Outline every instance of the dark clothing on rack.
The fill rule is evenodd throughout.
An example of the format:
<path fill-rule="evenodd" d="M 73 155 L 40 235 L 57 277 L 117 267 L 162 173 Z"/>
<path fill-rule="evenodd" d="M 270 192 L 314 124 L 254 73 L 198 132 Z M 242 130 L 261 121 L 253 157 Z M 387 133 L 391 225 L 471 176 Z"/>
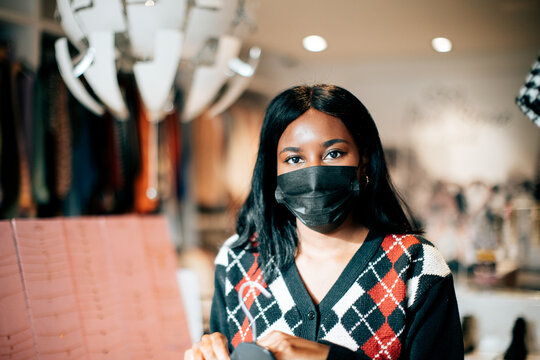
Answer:
<path fill-rule="evenodd" d="M 17 216 L 20 187 L 20 169 L 19 148 L 17 138 L 17 110 L 14 102 L 16 98 L 16 88 L 12 72 L 12 65 L 7 55 L 7 48 L 0 55 L 0 95 L 0 200 L 0 218 L 11 218 Z"/>

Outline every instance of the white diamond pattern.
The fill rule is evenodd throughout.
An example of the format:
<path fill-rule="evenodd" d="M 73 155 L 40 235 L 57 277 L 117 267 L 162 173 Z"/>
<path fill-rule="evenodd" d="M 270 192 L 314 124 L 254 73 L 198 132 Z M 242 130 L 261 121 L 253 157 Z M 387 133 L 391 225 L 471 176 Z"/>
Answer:
<path fill-rule="evenodd" d="M 443 277 L 451 273 L 439 252 L 430 244 L 422 241 L 412 250 L 409 237 L 393 235 L 393 241 L 385 252 L 382 248 L 357 277 L 354 283 L 332 307 L 329 314 L 321 314 L 321 322 L 319 332 L 319 339 L 340 345 L 357 352 L 366 344 L 368 340 L 377 344 L 374 358 L 389 359 L 395 358 L 395 342 L 399 342 L 405 328 L 405 305 L 410 308 L 418 299 L 423 275 Z M 255 296 L 258 291 L 253 286 L 244 294 L 244 302 L 253 295 L 254 299 L 250 311 L 257 321 L 259 336 L 263 336 L 274 330 L 278 330 L 288 334 L 294 334 L 303 324 L 301 318 L 294 313 L 295 303 L 282 274 L 278 273 L 272 282 L 267 287 L 273 295 L 271 302 L 261 295 Z M 226 274 L 235 273 L 242 276 L 242 280 L 263 282 L 261 273 L 252 280 L 242 262 L 247 250 L 232 250 L 224 246 L 216 260 L 216 264 L 226 266 Z M 243 342 L 249 329 L 242 329 L 243 316 L 240 305 L 235 302 L 232 308 L 227 307 L 227 319 L 230 326 L 232 335 L 238 334 Z M 390 326 L 380 310 L 384 302 L 393 301 L 395 307 L 403 320 Z M 391 251 L 400 256 L 400 267 L 396 270 L 389 260 Z M 400 302 L 396 296 L 396 285 L 401 282 L 406 283 L 406 294 L 399 294 Z M 377 285 L 383 288 L 383 293 L 376 297 L 376 302 L 371 297 L 371 290 Z M 385 277 L 390 271 L 397 271 L 397 276 L 392 283 L 385 283 Z M 381 338 L 378 334 L 383 323 L 392 329 Z M 226 278 L 226 294 L 229 295 L 235 287 Z M 407 279 L 407 274 L 413 271 L 412 269 L 417 269 L 417 276 Z M 226 258 L 221 254 L 225 249 Z M 363 335 L 358 338 L 359 330 Z M 288 325 L 294 320 L 294 326 Z M 266 316 L 272 312 L 272 317 Z M 353 320 L 350 316 L 358 318 Z M 287 313 L 291 316 L 286 318 Z"/>

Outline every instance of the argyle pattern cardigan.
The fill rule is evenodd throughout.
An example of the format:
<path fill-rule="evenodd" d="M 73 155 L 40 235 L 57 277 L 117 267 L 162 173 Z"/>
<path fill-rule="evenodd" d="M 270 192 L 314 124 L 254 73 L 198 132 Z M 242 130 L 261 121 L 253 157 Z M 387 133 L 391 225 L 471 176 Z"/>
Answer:
<path fill-rule="evenodd" d="M 231 247 L 238 236 L 231 237 L 224 245 L 216 258 L 215 287 L 210 324 L 212 332 L 221 332 L 228 338 L 230 351 L 241 342 L 253 341 L 248 319 L 243 312 L 238 300 L 238 290 L 247 281 L 257 281 L 273 295 L 268 299 L 254 286 L 249 286 L 244 291 L 243 301 L 255 319 L 258 339 L 275 330 L 330 345 L 329 359 L 430 359 L 463 359 L 463 339 L 451 273 L 441 255 L 433 245 L 424 239 L 410 235 L 398 235 L 378 236 L 371 232 L 327 294 L 318 305 L 314 304 L 294 264 L 281 271 L 267 285 L 257 261 L 258 256 L 256 242 L 252 241 L 244 247 L 238 248 Z"/>

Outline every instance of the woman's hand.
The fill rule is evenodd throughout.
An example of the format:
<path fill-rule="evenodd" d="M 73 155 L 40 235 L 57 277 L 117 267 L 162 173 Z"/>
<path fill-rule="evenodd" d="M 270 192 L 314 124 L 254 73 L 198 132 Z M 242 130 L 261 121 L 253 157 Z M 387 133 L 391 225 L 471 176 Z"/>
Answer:
<path fill-rule="evenodd" d="M 287 360 L 291 359 L 300 360 L 324 360 L 327 358 L 329 351 L 329 346 L 290 335 L 278 331 L 274 331 L 257 341 L 257 344 L 266 348 L 273 353 L 277 360 Z"/>
<path fill-rule="evenodd" d="M 184 360 L 230 360 L 226 337 L 222 334 L 218 332 L 207 335 L 203 335 L 200 342 L 193 344 L 191 349 L 187 350 L 184 356 Z"/>

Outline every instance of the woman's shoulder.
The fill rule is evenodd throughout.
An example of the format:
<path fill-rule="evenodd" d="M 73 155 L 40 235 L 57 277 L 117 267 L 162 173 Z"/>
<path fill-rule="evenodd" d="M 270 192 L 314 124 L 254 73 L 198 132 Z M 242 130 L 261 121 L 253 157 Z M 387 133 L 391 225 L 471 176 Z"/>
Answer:
<path fill-rule="evenodd" d="M 409 234 L 391 234 L 385 236 L 381 244 L 382 248 L 391 262 L 396 264 L 401 263 L 407 267 L 411 266 L 413 270 L 410 274 L 414 277 L 423 274 L 444 277 L 450 274 L 450 269 L 442 255 L 433 243 L 419 235 Z"/>
<path fill-rule="evenodd" d="M 407 256 L 413 259 L 417 259 L 419 257 L 429 258 L 431 260 L 435 260 L 438 262 L 444 262 L 444 259 L 434 244 L 420 235 L 414 234 L 390 234 L 384 236 L 381 246 L 387 254 L 392 254 L 395 256 L 398 254 Z"/>
<path fill-rule="evenodd" d="M 385 236 L 381 246 L 389 260 L 393 263 L 394 268 L 403 275 L 403 279 L 407 285 L 408 308 L 412 306 L 420 299 L 437 283 L 451 275 L 450 269 L 442 255 L 433 243 L 419 235 L 405 234 L 407 235 L 399 235 L 394 234 Z"/>

